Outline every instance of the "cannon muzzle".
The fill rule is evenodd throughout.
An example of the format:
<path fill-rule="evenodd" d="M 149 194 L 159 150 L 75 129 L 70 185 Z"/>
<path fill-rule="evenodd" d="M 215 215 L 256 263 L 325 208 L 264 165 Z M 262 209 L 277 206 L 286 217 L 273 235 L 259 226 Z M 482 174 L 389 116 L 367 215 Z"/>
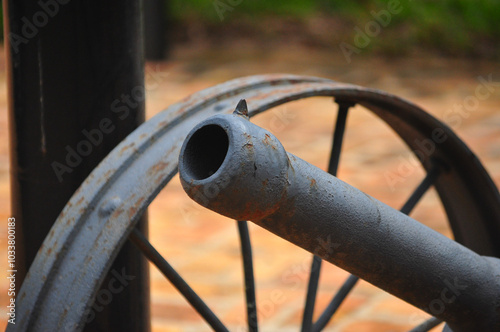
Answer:
<path fill-rule="evenodd" d="M 499 276 L 500 266 L 497 259 L 481 256 L 400 212 L 286 151 L 278 140 L 269 132 L 251 123 L 245 115 L 236 112 L 231 115 L 217 115 L 197 125 L 188 135 L 181 150 L 179 168 L 181 183 L 188 195 L 198 203 L 218 213 L 237 220 L 249 220 L 285 239 L 447 322 L 454 331 L 500 331 L 500 287 Z"/>

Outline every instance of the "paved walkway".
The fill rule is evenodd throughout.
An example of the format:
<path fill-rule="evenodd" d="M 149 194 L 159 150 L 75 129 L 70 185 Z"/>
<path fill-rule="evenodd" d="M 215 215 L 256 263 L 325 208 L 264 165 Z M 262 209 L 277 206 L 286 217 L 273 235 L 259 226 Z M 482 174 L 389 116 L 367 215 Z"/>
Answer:
<path fill-rule="evenodd" d="M 384 90 L 413 101 L 440 119 L 448 121 L 464 141 L 474 150 L 499 186 L 500 182 L 500 86 L 492 86 L 491 96 L 479 102 L 477 109 L 451 119 L 451 111 L 454 104 L 465 104 L 479 84 L 478 76 L 500 81 L 497 64 L 435 59 L 385 59 L 357 57 L 348 65 L 343 58 L 336 58 L 329 54 L 306 49 L 286 48 L 259 50 L 243 44 L 230 49 L 211 51 L 178 49 L 168 62 L 147 64 L 147 116 L 151 117 L 169 105 L 194 92 L 232 78 L 262 73 L 279 72 L 320 76 Z M 241 264 L 235 223 L 197 206 L 184 195 L 176 176 L 149 208 L 151 241 L 230 328 L 235 331 L 245 331 L 245 318 Z M 384 175 L 387 170 L 395 172 L 410 158 L 403 144 L 384 124 L 359 106 L 349 113 L 348 126 L 339 172 L 340 178 L 394 207 L 399 207 L 424 175 L 421 169 L 413 167 L 403 179 L 391 188 Z M 250 229 L 254 250 L 260 321 L 263 331 L 297 331 L 300 324 L 311 256 L 307 253 L 251 224 Z M 322 168 L 326 168 L 336 108 L 329 98 L 316 98 L 287 104 L 254 119 L 256 123 L 271 130 L 284 144 L 288 150 Z M 424 313 L 365 282 L 360 282 L 328 327 L 329 331 L 405 331 L 428 317 Z M 156 269 L 151 267 L 153 331 L 209 331 L 206 325 Z M 10 212 L 8 169 L 5 66 L 3 59 L 0 65 L 0 220 L 6 220 Z M 442 208 L 434 191 L 430 191 L 416 208 L 413 217 L 449 236 Z M 330 264 L 324 264 L 318 296 L 317 316 L 348 274 Z M 7 282 L 0 279 L 0 328 L 6 325 Z M 6 257 L 6 227 L 0 227 L 0 257 Z M 5 271 L 6 258 L 0 261 L 0 270 Z"/>

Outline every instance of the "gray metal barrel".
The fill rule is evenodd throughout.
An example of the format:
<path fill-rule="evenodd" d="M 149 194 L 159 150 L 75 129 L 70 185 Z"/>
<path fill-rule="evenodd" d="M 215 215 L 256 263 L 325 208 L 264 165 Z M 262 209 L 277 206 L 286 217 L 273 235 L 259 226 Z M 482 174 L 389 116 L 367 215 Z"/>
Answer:
<path fill-rule="evenodd" d="M 179 165 L 181 182 L 188 195 L 201 205 L 233 219 L 250 220 L 266 229 L 447 322 L 454 331 L 489 330 L 500 330 L 500 318 L 498 314 L 500 307 L 500 266 L 497 259 L 481 256 L 413 219 L 284 150 L 280 142 L 269 132 L 249 122 L 247 116 L 235 113 L 231 115 L 218 115 L 201 122 L 190 132 L 181 150 Z"/>

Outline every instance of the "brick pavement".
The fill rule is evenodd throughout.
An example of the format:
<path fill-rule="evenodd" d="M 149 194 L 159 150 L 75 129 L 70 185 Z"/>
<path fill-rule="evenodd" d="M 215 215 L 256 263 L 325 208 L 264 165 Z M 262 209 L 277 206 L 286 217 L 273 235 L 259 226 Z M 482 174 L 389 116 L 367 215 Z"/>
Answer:
<path fill-rule="evenodd" d="M 187 95 L 226 80 L 246 75 L 271 72 L 283 72 L 320 76 L 381 89 L 411 100 L 441 119 L 453 104 L 462 103 L 467 96 L 471 95 L 478 84 L 476 76 L 492 74 L 495 80 L 496 63 L 433 59 L 398 59 L 358 58 L 349 65 L 328 53 L 282 46 L 274 50 L 262 50 L 244 45 L 230 49 L 211 51 L 177 49 L 169 62 L 148 64 L 147 118 Z M 187 199 L 176 176 L 149 208 L 151 241 L 192 286 L 225 323 L 234 331 L 244 331 L 245 317 L 241 266 L 235 223 L 202 208 Z M 339 177 L 392 206 L 399 207 L 424 174 L 419 168 L 391 191 L 382 173 L 387 170 L 395 170 L 409 154 L 401 141 L 383 124 L 359 106 L 350 111 Z M 307 253 L 251 224 L 250 229 L 254 250 L 260 320 L 263 331 L 297 331 L 300 323 L 310 257 Z M 336 106 L 327 98 L 315 98 L 289 104 L 255 118 L 256 123 L 273 131 L 289 151 L 322 168 L 326 166 Z M 422 312 L 365 282 L 360 282 L 328 327 L 329 331 L 404 331 L 427 317 Z M 471 113 L 453 127 L 480 158 L 498 185 L 500 181 L 500 87 L 489 98 L 481 101 L 478 110 Z M 153 331 L 203 331 L 209 329 L 153 266 L 151 266 Z M 0 221 L 9 217 L 9 204 L 5 66 L 2 58 L 0 75 Z M 431 191 L 422 200 L 412 216 L 445 234 L 450 235 L 435 192 Z M 317 315 L 348 274 L 333 266 L 325 263 L 318 295 Z M 0 328 L 5 327 L 6 281 L 0 281 Z M 6 227 L 0 227 L 0 256 L 5 257 Z M 5 261 L 0 259 L 0 270 L 5 271 Z"/>

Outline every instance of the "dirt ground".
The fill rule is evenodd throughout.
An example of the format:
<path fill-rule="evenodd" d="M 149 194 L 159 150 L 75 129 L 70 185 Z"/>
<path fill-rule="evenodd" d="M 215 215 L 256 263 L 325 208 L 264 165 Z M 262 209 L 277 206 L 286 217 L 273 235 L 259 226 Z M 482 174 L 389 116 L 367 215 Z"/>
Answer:
<path fill-rule="evenodd" d="M 490 94 L 472 107 L 467 105 L 484 79 L 500 82 L 499 65 L 491 62 L 422 57 L 384 59 L 362 54 L 354 55 L 350 64 L 343 58 L 329 52 L 290 45 L 263 48 L 242 44 L 229 48 L 209 50 L 188 48 L 176 48 L 167 62 L 147 63 L 147 118 L 151 117 L 189 94 L 236 77 L 266 73 L 288 73 L 318 76 L 383 90 L 412 101 L 451 126 L 478 156 L 498 186 L 500 182 L 500 83 L 488 84 Z M 244 291 L 242 285 L 242 272 L 235 222 L 200 208 L 186 197 L 176 176 L 149 208 L 151 241 L 232 331 L 245 331 Z M 398 172 L 404 164 L 409 162 L 409 152 L 399 138 L 383 123 L 358 105 L 350 112 L 338 177 L 396 208 L 400 207 L 425 174 L 419 167 L 412 167 L 403 177 L 403 181 L 391 184 L 386 177 L 387 172 Z M 311 256 L 302 250 L 252 224 L 250 229 L 254 252 L 259 318 L 263 331 L 297 331 L 300 325 Z M 287 150 L 324 169 L 327 163 L 337 106 L 328 98 L 313 98 L 303 101 L 290 103 L 255 118 L 255 122 L 273 132 L 283 143 Z M 362 281 L 357 286 L 327 327 L 328 331 L 356 332 L 381 331 L 407 331 L 427 317 L 423 312 Z M 208 327 L 152 265 L 151 270 L 153 331 L 209 331 Z M 0 64 L 0 220 L 7 220 L 10 214 L 9 166 L 5 63 L 3 55 Z M 430 190 L 411 216 L 451 237 L 443 211 L 435 192 Z M 318 295 L 317 316 L 347 276 L 347 272 L 328 264 L 324 264 Z M 0 280 L 0 329 L 6 325 L 7 279 Z M 6 239 L 7 225 L 0 228 L 0 269 L 6 271 Z M 454 113 L 454 105 L 466 106 L 466 112 Z"/>

